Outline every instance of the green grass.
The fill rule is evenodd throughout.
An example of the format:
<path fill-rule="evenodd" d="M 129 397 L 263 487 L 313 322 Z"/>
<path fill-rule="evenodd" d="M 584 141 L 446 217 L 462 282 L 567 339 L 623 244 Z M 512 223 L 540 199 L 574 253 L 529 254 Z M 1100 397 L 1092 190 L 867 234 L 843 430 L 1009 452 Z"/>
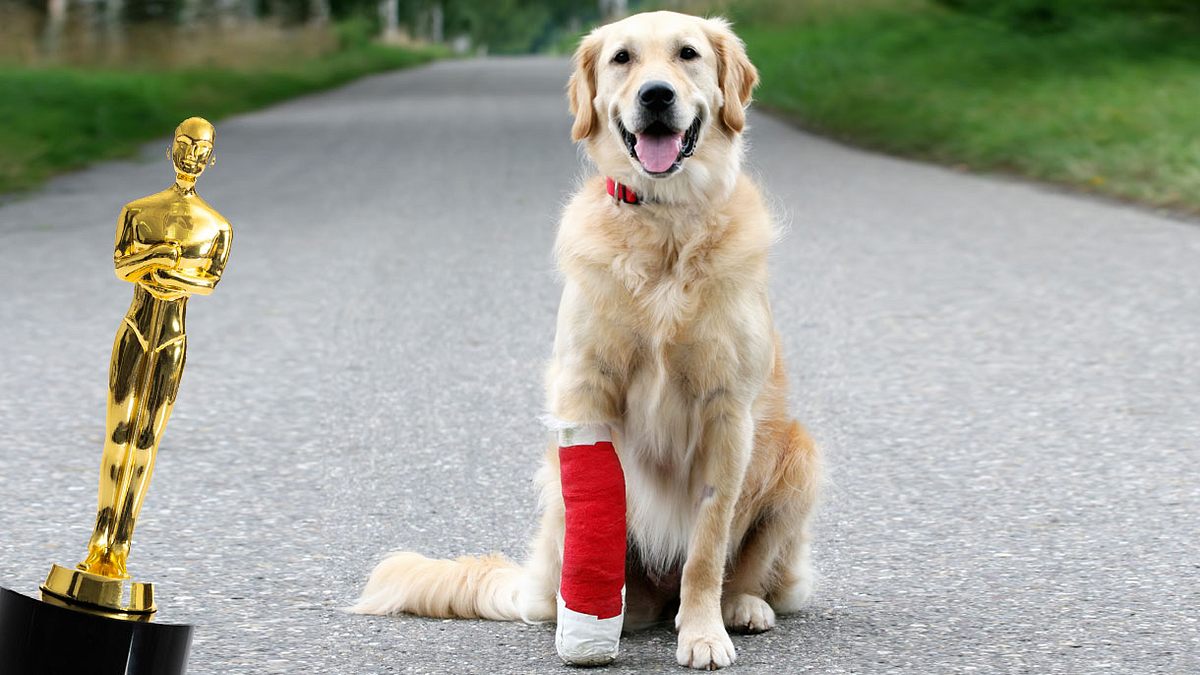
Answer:
<path fill-rule="evenodd" d="M 946 10 L 923 0 L 878 1 L 838 8 L 827 3 L 774 23 L 748 14 L 737 25 L 764 80 L 757 99 L 816 130 L 884 150 L 982 170 L 1009 172 L 1150 204 L 1200 213 L 1200 27 L 1166 17 L 1131 14 L 1079 18 L 1068 29 L 1026 35 L 998 22 Z"/>
<path fill-rule="evenodd" d="M 77 168 L 94 161 L 131 155 L 142 142 L 170 133 L 180 120 L 195 114 L 213 120 L 309 92 L 338 85 L 365 74 L 409 66 L 433 59 L 438 53 L 428 50 L 401 49 L 370 44 L 351 47 L 324 57 L 271 66 L 260 70 L 199 69 L 181 70 L 111 70 L 73 67 L 31 68 L 0 65 L 0 193 L 34 187 L 54 173 Z"/>

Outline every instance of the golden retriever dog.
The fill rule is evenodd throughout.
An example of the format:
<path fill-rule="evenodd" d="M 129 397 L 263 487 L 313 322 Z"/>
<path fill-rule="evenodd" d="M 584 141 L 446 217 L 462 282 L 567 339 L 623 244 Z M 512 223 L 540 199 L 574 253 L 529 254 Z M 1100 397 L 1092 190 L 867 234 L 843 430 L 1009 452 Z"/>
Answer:
<path fill-rule="evenodd" d="M 759 76 L 726 21 L 653 11 L 598 28 L 580 42 L 568 88 L 573 140 L 582 143 L 599 173 L 583 183 L 563 213 L 556 244 L 557 263 L 564 279 L 553 353 L 546 380 L 548 415 L 562 424 L 608 424 L 626 477 L 628 538 L 626 627 L 634 627 L 674 616 L 678 637 L 677 662 L 698 669 L 717 669 L 736 661 L 728 630 L 755 634 L 773 628 L 776 614 L 796 610 L 810 595 L 809 524 L 820 481 L 820 459 L 811 439 L 787 411 L 785 369 L 768 299 L 768 252 L 777 231 L 757 187 L 741 169 L 746 109 Z M 564 510 L 559 478 L 557 443 L 551 443 L 538 476 L 543 514 L 528 560 L 522 567 L 499 555 L 436 561 L 408 552 L 394 553 L 375 568 L 353 612 L 547 622 L 555 619 L 564 534 Z"/>

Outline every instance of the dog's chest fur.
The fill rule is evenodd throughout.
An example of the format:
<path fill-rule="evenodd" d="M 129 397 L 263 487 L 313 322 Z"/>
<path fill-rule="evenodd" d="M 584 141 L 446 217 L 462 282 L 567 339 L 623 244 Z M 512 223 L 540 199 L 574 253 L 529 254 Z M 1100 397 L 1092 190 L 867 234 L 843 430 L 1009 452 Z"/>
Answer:
<path fill-rule="evenodd" d="M 752 184 L 742 178 L 728 199 L 716 204 L 626 206 L 598 198 L 599 184 L 580 193 L 564 213 L 557 246 L 559 265 L 577 289 L 566 295 L 565 316 L 574 318 L 560 324 L 559 344 L 578 344 L 581 339 L 570 331 L 582 331 L 600 367 L 614 372 L 620 384 L 618 447 L 626 476 L 629 534 L 642 562 L 653 571 L 668 572 L 685 559 L 698 510 L 706 489 L 694 460 L 701 448 L 706 404 L 734 378 L 743 390 L 747 373 L 728 370 L 770 358 L 769 319 L 764 302 L 766 252 L 773 237 L 771 223 Z M 551 391 L 566 391 L 577 384 L 569 357 L 564 356 L 559 372 L 566 376 Z"/>
<path fill-rule="evenodd" d="M 692 331 L 708 308 L 703 299 L 710 279 L 715 240 L 720 230 L 707 223 L 695 223 L 677 229 L 657 228 L 631 243 L 613 268 L 640 313 L 637 332 L 638 354 L 626 379 L 621 451 L 627 481 L 629 529 L 643 562 L 652 570 L 667 571 L 684 559 L 693 527 L 697 498 L 692 478 L 692 459 L 701 438 L 700 392 L 695 390 L 697 364 L 689 341 L 703 338 Z"/>
<path fill-rule="evenodd" d="M 629 532 L 639 549 L 641 558 L 652 570 L 667 570 L 685 557 L 695 512 L 691 472 L 693 455 L 700 440 L 700 416 L 697 403 L 672 374 L 668 359 L 646 361 L 632 373 L 626 397 L 626 405 L 619 448 L 627 482 Z"/>

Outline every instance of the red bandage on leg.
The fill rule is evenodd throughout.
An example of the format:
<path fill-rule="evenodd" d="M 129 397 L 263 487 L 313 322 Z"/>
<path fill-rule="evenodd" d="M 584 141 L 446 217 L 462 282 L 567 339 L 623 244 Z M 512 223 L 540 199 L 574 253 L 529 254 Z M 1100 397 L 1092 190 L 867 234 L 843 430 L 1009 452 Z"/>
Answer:
<path fill-rule="evenodd" d="M 565 509 L 565 536 L 560 591 L 560 610 L 557 642 L 560 654 L 568 663 L 593 664 L 609 662 L 616 656 L 623 617 L 626 545 L 626 510 L 624 477 L 620 462 L 605 426 L 584 426 L 561 431 L 559 454 L 562 491 Z"/>
<path fill-rule="evenodd" d="M 575 611 L 605 619 L 619 615 L 622 611 L 622 590 L 625 580 L 626 534 L 626 511 L 624 475 L 612 441 L 604 440 L 593 444 L 559 447 L 562 491 L 565 509 L 565 539 L 561 585 L 560 590 L 567 607 Z"/>

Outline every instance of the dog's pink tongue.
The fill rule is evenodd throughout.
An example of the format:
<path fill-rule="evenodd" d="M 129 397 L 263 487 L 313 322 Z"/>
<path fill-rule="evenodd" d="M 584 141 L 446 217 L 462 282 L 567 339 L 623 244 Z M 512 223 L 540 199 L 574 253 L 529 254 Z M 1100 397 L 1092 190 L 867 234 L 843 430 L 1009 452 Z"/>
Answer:
<path fill-rule="evenodd" d="M 683 132 L 669 136 L 653 136 L 642 134 L 636 135 L 635 153 L 643 166 L 648 172 L 657 173 L 665 171 L 672 167 L 681 151 L 683 139 Z"/>

